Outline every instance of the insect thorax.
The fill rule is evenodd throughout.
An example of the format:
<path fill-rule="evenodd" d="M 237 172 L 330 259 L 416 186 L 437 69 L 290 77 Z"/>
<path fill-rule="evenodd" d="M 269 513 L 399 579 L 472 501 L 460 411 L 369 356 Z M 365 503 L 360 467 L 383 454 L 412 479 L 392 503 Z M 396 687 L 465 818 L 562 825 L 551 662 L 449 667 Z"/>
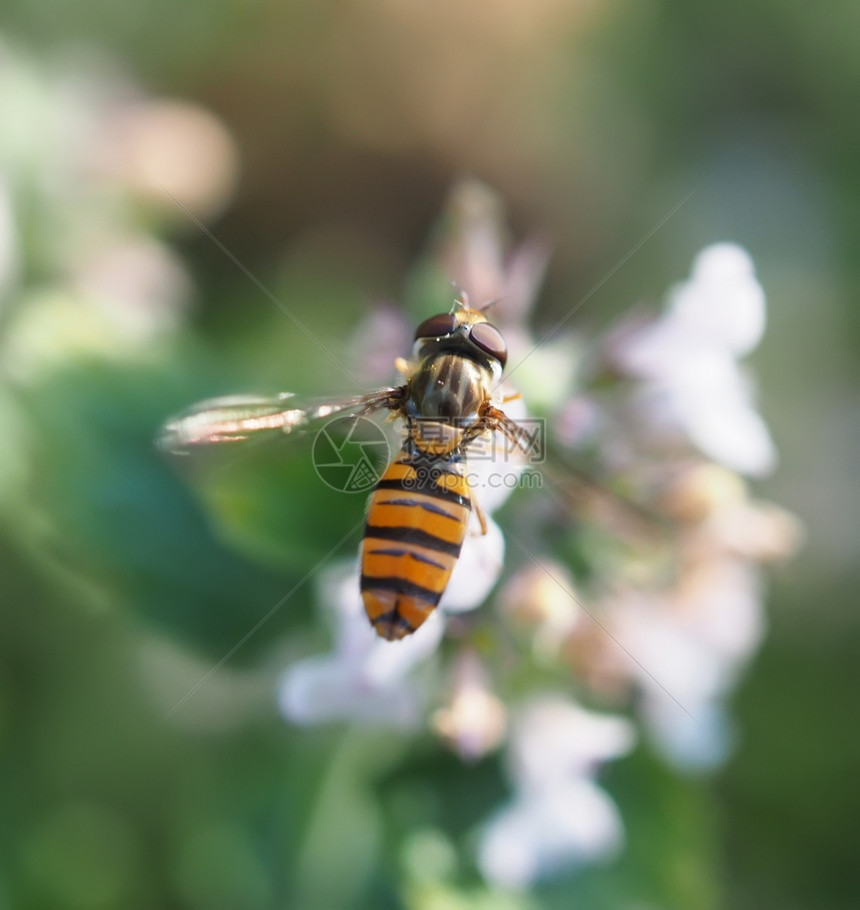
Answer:
<path fill-rule="evenodd" d="M 431 354 L 421 361 L 410 380 L 410 406 L 411 416 L 421 419 L 435 420 L 460 426 L 475 419 L 481 406 L 488 398 L 492 375 L 489 369 L 471 358 L 458 353 L 445 351 Z"/>

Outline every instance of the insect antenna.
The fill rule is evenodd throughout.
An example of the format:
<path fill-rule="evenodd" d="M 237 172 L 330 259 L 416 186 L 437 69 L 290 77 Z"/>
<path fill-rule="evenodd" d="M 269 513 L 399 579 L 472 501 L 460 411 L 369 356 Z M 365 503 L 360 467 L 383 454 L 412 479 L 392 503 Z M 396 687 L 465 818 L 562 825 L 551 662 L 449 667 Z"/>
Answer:
<path fill-rule="evenodd" d="M 504 299 L 504 295 L 495 298 L 487 303 L 483 306 L 478 308 L 478 312 L 485 313 L 493 307 Z"/>
<path fill-rule="evenodd" d="M 454 313 L 458 307 L 464 309 L 470 309 L 468 295 L 466 291 L 459 287 L 456 282 L 452 281 L 450 283 L 455 291 L 455 297 L 450 312 Z"/>

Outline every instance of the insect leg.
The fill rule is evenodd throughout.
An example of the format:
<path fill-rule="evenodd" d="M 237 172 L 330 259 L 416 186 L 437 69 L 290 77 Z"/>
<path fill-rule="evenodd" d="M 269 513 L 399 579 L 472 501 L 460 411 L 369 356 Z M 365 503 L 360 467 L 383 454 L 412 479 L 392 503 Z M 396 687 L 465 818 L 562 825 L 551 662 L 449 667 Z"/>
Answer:
<path fill-rule="evenodd" d="M 474 490 L 472 493 L 472 506 L 480 525 L 480 536 L 484 536 L 488 533 L 487 517 L 485 512 L 478 502 L 474 495 Z"/>

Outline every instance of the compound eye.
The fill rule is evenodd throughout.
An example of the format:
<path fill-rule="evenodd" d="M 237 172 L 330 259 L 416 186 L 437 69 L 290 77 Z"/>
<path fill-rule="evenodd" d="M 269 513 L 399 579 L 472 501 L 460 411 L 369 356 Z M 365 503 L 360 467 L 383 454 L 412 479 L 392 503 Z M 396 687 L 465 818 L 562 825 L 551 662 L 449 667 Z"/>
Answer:
<path fill-rule="evenodd" d="M 495 327 L 488 323 L 478 323 L 473 325 L 470 334 L 471 341 L 489 355 L 498 361 L 504 368 L 507 358 L 507 346 L 501 334 Z"/>
<path fill-rule="evenodd" d="M 447 335 L 452 333 L 457 326 L 458 322 L 454 314 L 448 313 L 432 316 L 421 323 L 416 330 L 414 338 L 416 340 L 428 338 L 436 338 Z"/>

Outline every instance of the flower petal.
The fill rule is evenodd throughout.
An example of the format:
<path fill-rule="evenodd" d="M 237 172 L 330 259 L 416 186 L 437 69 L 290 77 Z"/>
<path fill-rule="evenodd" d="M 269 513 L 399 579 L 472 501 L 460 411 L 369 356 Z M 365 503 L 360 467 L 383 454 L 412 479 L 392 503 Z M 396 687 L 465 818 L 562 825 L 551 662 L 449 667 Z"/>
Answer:
<path fill-rule="evenodd" d="M 506 727 L 506 712 L 504 704 L 491 689 L 488 673 L 475 652 L 471 650 L 460 651 L 457 658 L 453 690 L 446 706 L 436 711 L 433 716 L 433 726 L 465 760 L 475 760 L 495 749 L 501 743 Z"/>
<path fill-rule="evenodd" d="M 764 292 L 756 277 L 752 259 L 742 247 L 732 243 L 717 243 L 704 248 L 694 260 L 691 278 L 672 295 L 670 302 L 670 318 L 675 319 L 709 346 L 718 346 L 736 356 L 742 356 L 757 346 L 764 332 L 766 319 L 766 305 Z"/>
<path fill-rule="evenodd" d="M 482 833 L 478 851 L 478 865 L 487 880 L 498 887 L 522 890 L 536 881 L 580 864 L 596 862 L 616 853 L 623 841 L 623 829 L 615 804 L 599 787 L 590 780 L 578 778 L 535 794 L 521 795 L 492 818 Z"/>
<path fill-rule="evenodd" d="M 334 618 L 334 652 L 299 661 L 291 666 L 284 675 L 280 690 L 280 704 L 285 717 L 297 723 L 316 723 L 334 720 L 345 720 L 399 726 L 416 724 L 420 714 L 421 701 L 414 686 L 407 678 L 412 669 L 435 653 L 444 632 L 444 621 L 438 610 L 413 634 L 398 642 L 390 642 L 380 638 L 370 624 L 364 611 L 359 590 L 359 573 L 355 562 L 336 565 L 323 572 L 318 583 L 322 602 Z"/>
<path fill-rule="evenodd" d="M 544 695 L 527 702 L 520 710 L 514 722 L 510 748 L 513 776 L 520 786 L 537 790 L 569 777 L 573 774 L 589 774 L 601 762 L 626 754 L 632 748 L 635 737 L 631 724 L 624 718 L 587 711 L 562 695 Z"/>
<path fill-rule="evenodd" d="M 414 688 L 403 684 L 394 686 L 377 687 L 361 673 L 361 668 L 344 661 L 341 655 L 336 654 L 309 658 L 293 664 L 284 674 L 279 689 L 279 707 L 286 718 L 296 724 L 308 725 L 343 720 L 386 726 L 407 727 L 416 725 L 420 717 L 420 703 Z"/>
<path fill-rule="evenodd" d="M 459 559 L 454 569 L 448 586 L 440 602 L 440 609 L 446 613 L 464 612 L 478 607 L 485 601 L 498 579 L 504 564 L 505 538 L 498 526 L 487 516 L 487 533 L 482 535 L 476 526 L 477 520 L 473 519 L 463 545 Z"/>
<path fill-rule="evenodd" d="M 659 751 L 671 764 L 680 769 L 691 772 L 702 772 L 714 769 L 723 763 L 730 755 L 735 741 L 734 732 L 721 699 L 707 699 L 688 706 L 689 713 L 682 711 L 662 693 L 658 694 L 652 691 L 642 702 L 641 710 L 652 740 Z"/>

